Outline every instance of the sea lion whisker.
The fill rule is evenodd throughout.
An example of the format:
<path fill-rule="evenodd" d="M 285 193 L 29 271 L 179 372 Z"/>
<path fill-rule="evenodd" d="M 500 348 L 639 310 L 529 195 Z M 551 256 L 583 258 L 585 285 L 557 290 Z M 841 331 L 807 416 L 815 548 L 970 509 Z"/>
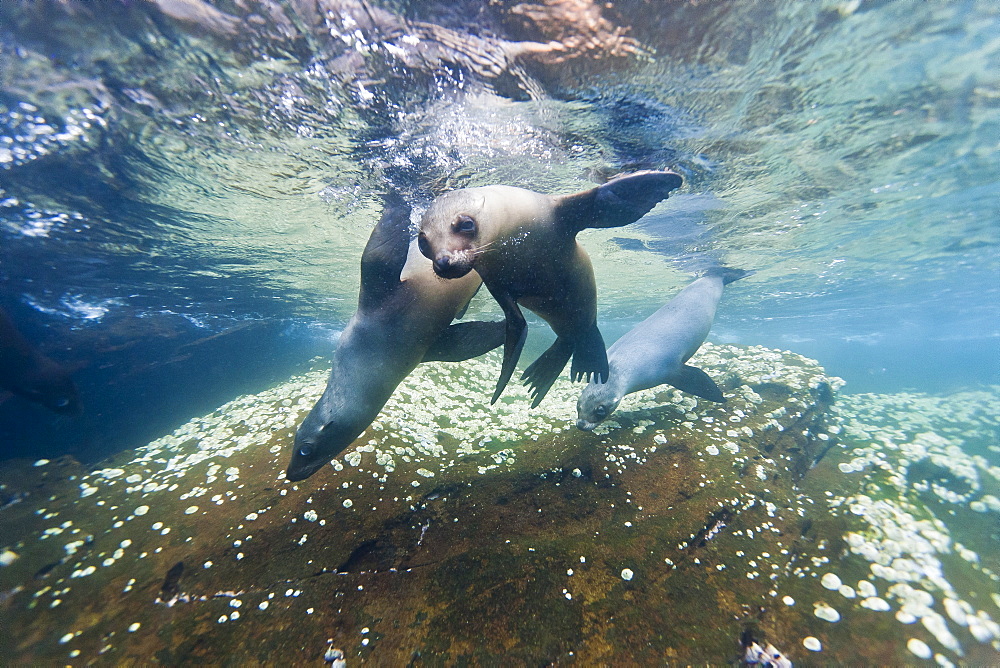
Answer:
<path fill-rule="evenodd" d="M 476 257 L 483 254 L 488 251 L 493 249 L 491 248 L 498 240 L 493 240 L 483 245 L 478 247 L 474 251 L 470 252 L 472 257 Z"/>

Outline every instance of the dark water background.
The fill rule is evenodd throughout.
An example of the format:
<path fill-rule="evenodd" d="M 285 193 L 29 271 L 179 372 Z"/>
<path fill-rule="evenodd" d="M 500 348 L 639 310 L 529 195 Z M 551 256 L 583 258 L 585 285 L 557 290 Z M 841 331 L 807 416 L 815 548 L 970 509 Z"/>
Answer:
<path fill-rule="evenodd" d="M 685 175 L 684 190 L 635 226 L 580 235 L 596 263 L 602 328 L 609 343 L 668 299 L 699 270 L 717 261 L 758 271 L 728 291 L 713 330 L 713 340 L 772 346 L 807 354 L 847 381 L 846 392 L 947 392 L 1000 382 L 1000 159 L 1000 12 L 991 2 L 668 2 L 663 0 L 490 2 L 104 0 L 100 2 L 0 2 L 0 304 L 39 350 L 74 372 L 84 410 L 79 417 L 59 416 L 17 397 L 0 397 L 0 457 L 50 457 L 69 452 L 85 462 L 143 443 L 239 394 L 255 391 L 324 361 L 355 306 L 359 255 L 380 210 L 379 192 L 398 188 L 418 207 L 449 188 L 502 182 L 549 192 L 572 192 L 623 170 L 670 167 Z M 481 295 L 471 313 L 499 313 Z M 547 334 L 536 320 L 531 346 L 541 347 Z"/>

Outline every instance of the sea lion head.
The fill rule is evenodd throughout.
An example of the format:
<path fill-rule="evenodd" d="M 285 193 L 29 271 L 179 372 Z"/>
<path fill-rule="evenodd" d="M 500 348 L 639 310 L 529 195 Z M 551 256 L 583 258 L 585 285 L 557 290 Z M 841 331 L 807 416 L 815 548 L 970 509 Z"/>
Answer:
<path fill-rule="evenodd" d="M 294 440 L 294 450 L 286 472 L 286 479 L 293 482 L 305 480 L 331 461 L 354 441 L 359 432 L 354 426 L 347 427 L 335 421 L 322 422 L 318 419 L 312 419 L 312 412 L 297 429 Z"/>
<path fill-rule="evenodd" d="M 67 370 L 61 366 L 45 358 L 35 369 L 33 373 L 16 387 L 11 388 L 14 393 L 42 405 L 52 411 L 64 415 L 77 416 L 82 413 L 82 407 L 76 386 Z"/>
<path fill-rule="evenodd" d="M 296 430 L 291 458 L 286 471 L 286 478 L 290 481 L 301 481 L 311 476 L 349 447 L 362 432 L 374 416 L 366 407 L 363 395 L 355 396 L 352 392 L 352 386 L 340 375 L 332 375 L 324 393 Z"/>
<path fill-rule="evenodd" d="M 623 396 L 617 392 L 612 383 L 595 383 L 591 382 L 582 392 L 577 404 L 578 419 L 575 426 L 584 431 L 591 431 L 599 424 L 608 418 L 615 411 Z"/>
<path fill-rule="evenodd" d="M 418 246 L 422 254 L 433 262 L 434 273 L 443 278 L 459 278 L 469 273 L 475 267 L 475 261 L 481 250 L 483 234 L 481 217 L 486 199 L 474 189 L 464 189 L 450 192 L 435 199 L 422 218 L 418 239 Z"/>

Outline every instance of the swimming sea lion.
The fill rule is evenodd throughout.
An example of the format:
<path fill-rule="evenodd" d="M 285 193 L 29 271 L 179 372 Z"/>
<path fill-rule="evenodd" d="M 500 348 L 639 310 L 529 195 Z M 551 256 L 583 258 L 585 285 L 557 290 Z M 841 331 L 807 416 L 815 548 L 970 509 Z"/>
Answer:
<path fill-rule="evenodd" d="M 293 482 L 309 477 L 353 442 L 373 421 L 397 386 L 421 361 L 459 361 L 480 355 L 500 345 L 504 335 L 504 322 L 468 322 L 448 326 L 463 311 L 482 283 L 475 272 L 457 281 L 445 281 L 434 274 L 431 263 L 418 252 L 409 232 L 410 209 L 397 194 L 387 196 L 384 214 L 370 236 L 361 259 L 361 285 L 358 309 L 343 331 L 333 357 L 333 365 L 325 391 L 296 432 L 294 450 L 285 476 Z"/>
<path fill-rule="evenodd" d="M 419 236 L 420 252 L 433 261 L 434 271 L 441 277 L 459 279 L 475 269 L 506 315 L 506 334 L 502 369 L 491 403 L 495 403 L 512 375 L 525 340 L 526 324 L 518 304 L 524 305 L 547 321 L 558 338 L 522 375 L 534 396 L 532 407 L 537 406 L 572 355 L 572 380 L 608 377 L 605 344 L 596 323 L 596 288 L 592 265 L 586 252 L 576 241 L 577 232 L 589 227 L 618 227 L 637 221 L 683 182 L 680 176 L 670 171 L 647 171 L 619 177 L 598 187 L 572 195 L 552 196 L 510 186 L 488 186 L 451 191 L 435 199 L 422 219 Z"/>
<path fill-rule="evenodd" d="M 78 416 L 82 411 L 77 390 L 68 369 L 47 357 L 27 340 L 4 310 L 0 308 L 0 389 L 5 389 L 16 395 L 40 404 L 57 413 Z"/>
<path fill-rule="evenodd" d="M 687 286 L 670 301 L 615 342 L 608 351 L 610 377 L 605 384 L 589 383 L 578 400 L 578 429 L 590 431 L 610 416 L 625 395 L 666 383 L 699 397 L 718 402 L 726 401 L 720 389 L 704 371 L 686 364 L 706 339 L 712 325 L 724 285 L 753 274 L 739 269 L 717 267 L 710 270 Z"/>

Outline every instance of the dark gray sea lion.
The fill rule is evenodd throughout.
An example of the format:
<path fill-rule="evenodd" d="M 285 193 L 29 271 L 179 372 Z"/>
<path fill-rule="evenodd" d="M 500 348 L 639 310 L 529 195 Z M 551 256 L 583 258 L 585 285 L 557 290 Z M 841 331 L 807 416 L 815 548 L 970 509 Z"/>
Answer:
<path fill-rule="evenodd" d="M 686 364 L 706 339 L 711 328 L 724 286 L 753 273 L 737 269 L 719 267 L 711 269 L 686 287 L 670 301 L 615 342 L 608 351 L 610 374 L 608 381 L 602 384 L 590 383 L 583 391 L 578 401 L 578 429 L 590 431 L 610 416 L 625 395 L 662 384 L 669 384 L 681 390 L 712 401 L 721 402 L 725 400 L 720 389 L 704 371 Z"/>
<path fill-rule="evenodd" d="M 503 365 L 491 403 L 496 402 L 515 369 L 526 335 L 526 323 L 518 305 L 524 305 L 547 321 L 558 338 L 522 375 L 533 394 L 532 408 L 537 406 L 572 355 L 572 379 L 607 378 L 608 366 L 604 342 L 596 323 L 596 286 L 590 258 L 575 237 L 581 229 L 617 227 L 637 221 L 683 182 L 680 176 L 670 171 L 646 171 L 616 178 L 596 188 L 567 196 L 552 196 L 510 186 L 488 186 L 453 191 L 436 198 L 422 219 L 419 238 L 421 252 L 433 261 L 437 275 L 457 280 L 475 269 L 506 315 L 506 333 Z"/>
<path fill-rule="evenodd" d="M 82 411 L 76 387 L 67 368 L 44 355 L 24 337 L 4 310 L 0 308 L 0 389 L 8 390 L 13 394 L 40 404 L 53 411 L 61 414 L 76 415 Z"/>
<path fill-rule="evenodd" d="M 485 353 L 503 343 L 504 322 L 471 322 L 449 325 L 463 311 L 482 283 L 475 272 L 457 281 L 446 281 L 435 275 L 430 262 L 419 254 L 409 232 L 410 209 L 398 195 L 387 196 L 385 212 L 369 238 L 361 259 L 361 285 L 358 309 L 347 324 L 334 353 L 331 373 L 324 393 L 297 430 L 294 449 L 286 476 L 293 481 L 306 479 L 344 450 L 370 425 L 400 382 L 422 361 L 462 361 Z"/>

